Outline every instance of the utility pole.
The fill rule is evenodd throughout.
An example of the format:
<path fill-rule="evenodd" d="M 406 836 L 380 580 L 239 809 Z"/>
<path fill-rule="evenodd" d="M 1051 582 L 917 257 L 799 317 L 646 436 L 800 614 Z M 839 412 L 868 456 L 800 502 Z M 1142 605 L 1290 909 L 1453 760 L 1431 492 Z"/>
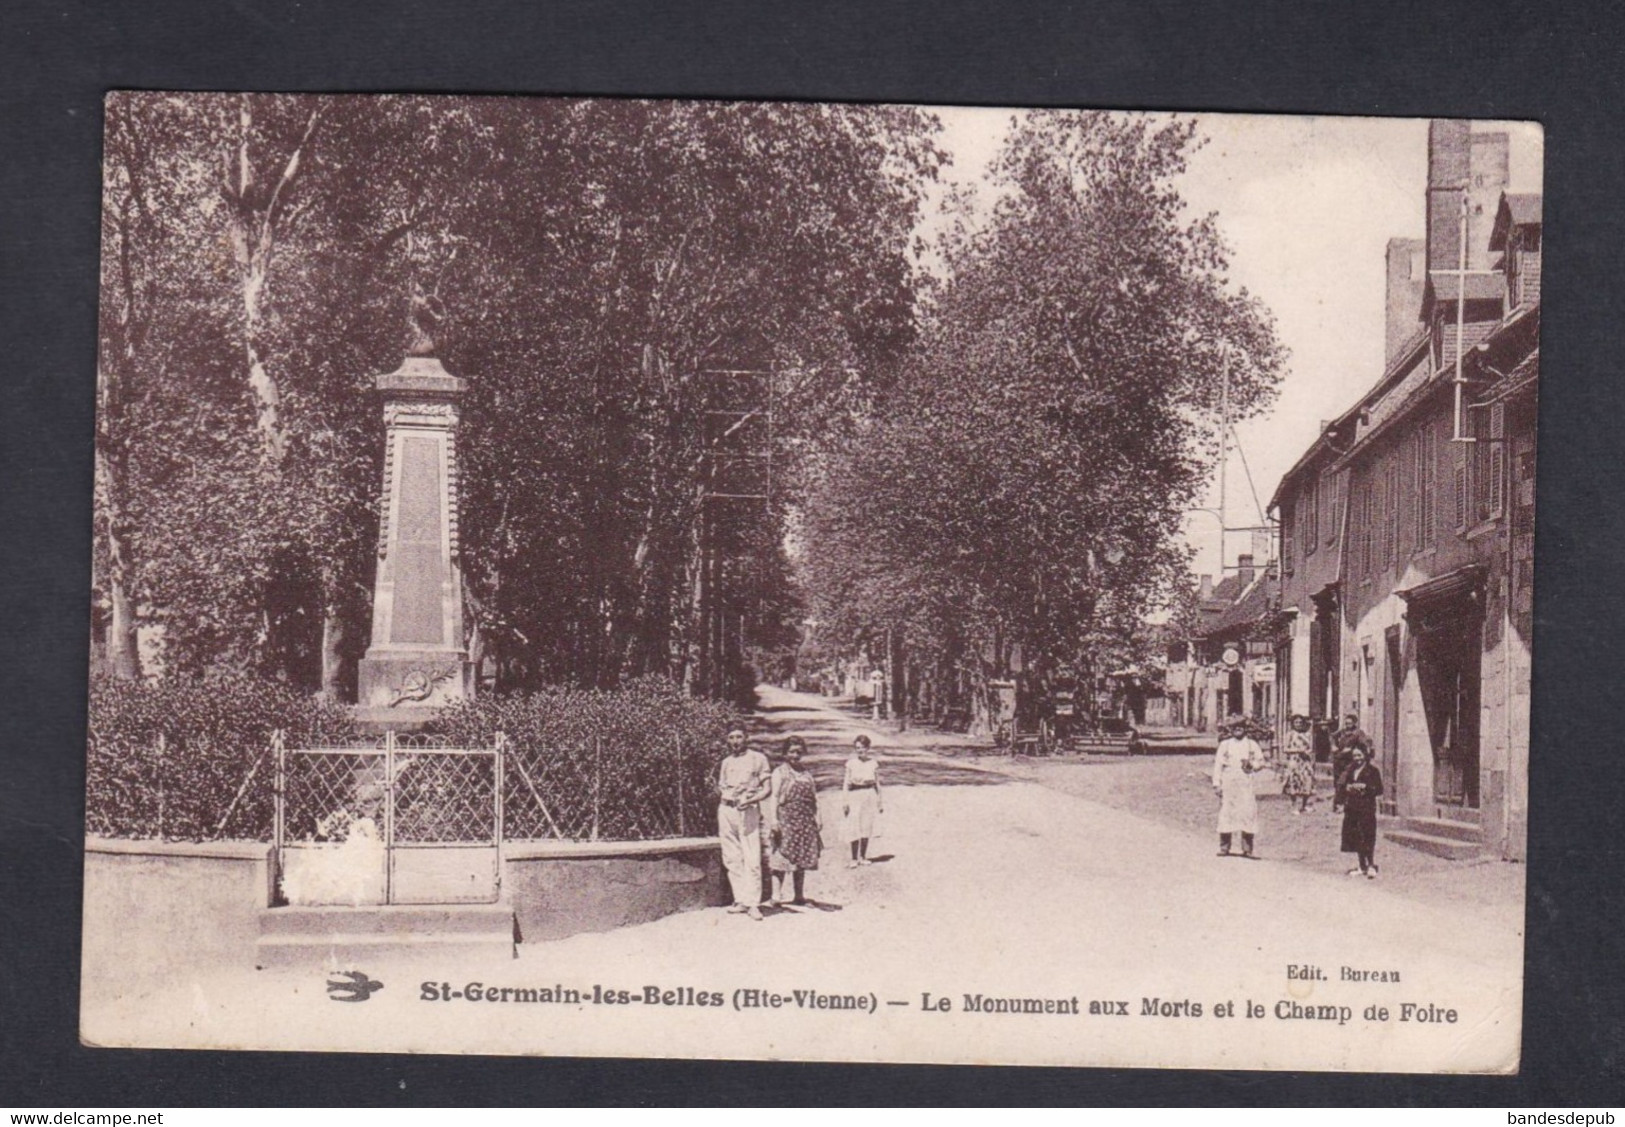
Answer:
<path fill-rule="evenodd" d="M 1218 574 L 1222 577 L 1224 573 L 1228 526 L 1227 503 L 1227 454 L 1230 435 L 1229 357 L 1228 350 L 1222 350 L 1221 355 L 1221 412 L 1220 445 L 1218 460 L 1218 484 L 1219 488 L 1218 513 L 1220 528 Z"/>
<path fill-rule="evenodd" d="M 761 528 L 771 523 L 772 458 L 775 369 L 705 369 L 699 374 L 708 381 L 702 440 L 707 482 L 699 516 L 698 606 L 700 671 L 695 680 L 702 692 L 716 699 L 727 695 L 731 686 L 730 672 L 745 661 L 748 615 L 761 613 L 764 561 L 759 558 Z"/>
<path fill-rule="evenodd" d="M 1462 186 L 1459 219 L 1459 236 L 1456 308 L 1456 333 L 1454 353 L 1454 401 L 1452 442 L 1470 443 L 1476 440 L 1464 434 L 1463 390 L 1465 381 L 1463 370 L 1464 334 L 1464 311 L 1466 296 L 1468 249 L 1469 184 L 1464 182 Z"/>

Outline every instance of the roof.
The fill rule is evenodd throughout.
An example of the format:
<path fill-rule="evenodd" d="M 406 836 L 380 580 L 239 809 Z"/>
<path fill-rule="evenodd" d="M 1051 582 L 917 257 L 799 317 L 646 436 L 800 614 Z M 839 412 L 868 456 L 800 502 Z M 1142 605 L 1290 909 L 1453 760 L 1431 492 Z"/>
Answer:
<path fill-rule="evenodd" d="M 1346 465 L 1357 457 L 1373 443 L 1409 416 L 1412 411 L 1430 398 L 1442 388 L 1452 387 L 1452 381 L 1441 372 L 1433 374 L 1438 378 L 1430 378 L 1420 382 L 1406 393 L 1391 409 L 1385 412 L 1380 422 L 1359 438 L 1337 462 L 1337 466 Z M 1519 308 L 1504 320 L 1487 328 L 1475 348 L 1464 354 L 1464 362 L 1477 365 L 1482 351 L 1493 349 L 1498 343 L 1509 338 L 1521 327 L 1531 325 L 1538 326 L 1538 305 Z"/>
<path fill-rule="evenodd" d="M 1224 577 L 1214 586 L 1208 598 L 1202 600 L 1201 609 L 1204 613 L 1218 613 L 1234 602 L 1243 593 L 1244 587 L 1238 574 Z"/>
<path fill-rule="evenodd" d="M 1489 242 L 1489 249 L 1493 251 L 1504 250 L 1511 231 L 1514 227 L 1542 225 L 1543 197 L 1537 193 L 1502 193 Z"/>
<path fill-rule="evenodd" d="M 1246 589 L 1244 593 L 1221 612 L 1216 619 L 1206 625 L 1204 636 L 1211 637 L 1249 627 L 1263 618 L 1272 610 L 1279 591 L 1279 581 L 1265 568 Z"/>
<path fill-rule="evenodd" d="M 1538 347 L 1524 357 L 1514 369 L 1482 392 L 1482 399 L 1471 406 L 1481 407 L 1508 400 L 1538 383 L 1540 354 Z"/>
<path fill-rule="evenodd" d="M 1461 283 L 1465 282 L 1467 300 L 1501 300 L 1505 294 L 1505 279 L 1500 271 L 1469 271 L 1463 274 L 1453 270 L 1430 271 L 1427 286 L 1427 294 L 1424 298 L 1424 306 L 1433 301 L 1454 301 Z"/>
<path fill-rule="evenodd" d="M 1272 495 L 1268 507 L 1272 511 L 1278 509 L 1287 483 L 1311 463 L 1320 452 L 1328 448 L 1339 460 L 1346 451 L 1331 445 L 1332 440 L 1346 423 L 1375 398 L 1386 392 L 1395 380 L 1407 374 L 1429 342 L 1430 331 L 1427 325 L 1419 325 L 1394 353 L 1389 360 L 1380 379 L 1362 394 L 1354 404 L 1324 428 L 1321 433 L 1298 460 L 1283 474 Z"/>

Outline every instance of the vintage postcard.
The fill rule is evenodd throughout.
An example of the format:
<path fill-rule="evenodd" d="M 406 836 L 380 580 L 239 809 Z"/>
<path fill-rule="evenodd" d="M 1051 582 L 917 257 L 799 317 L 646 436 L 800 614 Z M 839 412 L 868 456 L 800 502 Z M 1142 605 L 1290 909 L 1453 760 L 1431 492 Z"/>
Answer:
<path fill-rule="evenodd" d="M 116 92 L 106 99 L 81 1037 L 96 1046 L 1467 1073 L 1514 1073 L 1520 1057 L 1542 233 L 1542 131 L 1522 122 L 640 100 Z"/>

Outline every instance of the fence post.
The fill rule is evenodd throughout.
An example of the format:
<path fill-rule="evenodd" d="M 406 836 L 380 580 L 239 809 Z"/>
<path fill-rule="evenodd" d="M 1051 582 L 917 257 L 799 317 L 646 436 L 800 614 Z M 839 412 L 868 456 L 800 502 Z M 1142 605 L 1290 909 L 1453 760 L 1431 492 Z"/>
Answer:
<path fill-rule="evenodd" d="M 277 867 L 280 872 L 285 835 L 286 750 L 284 733 L 280 728 L 272 731 L 271 741 L 274 758 L 273 797 L 273 841 Z"/>
<path fill-rule="evenodd" d="M 395 835 L 395 791 L 396 769 L 395 763 L 396 733 L 391 729 L 385 732 L 384 757 L 384 799 L 385 829 L 384 833 L 385 849 L 384 902 L 388 904 L 393 902 L 392 878 L 393 874 Z"/>
<path fill-rule="evenodd" d="M 157 823 L 158 840 L 163 841 L 167 840 L 165 828 L 166 800 L 165 773 L 166 741 L 165 732 L 159 731 L 157 740 L 156 767 L 158 798 Z"/>
<path fill-rule="evenodd" d="M 495 885 L 500 898 L 504 871 L 505 811 L 504 788 L 506 735 L 500 731 L 495 734 L 493 756 L 493 766 L 495 797 L 495 844 L 496 864 Z"/>
<path fill-rule="evenodd" d="M 599 841 L 600 831 L 601 797 L 601 735 L 595 734 L 593 738 L 593 757 L 591 791 L 592 797 L 592 819 L 590 831 L 590 840 Z"/>
<path fill-rule="evenodd" d="M 678 830 L 679 836 L 686 836 L 686 805 L 682 739 L 680 734 L 675 737 L 676 749 L 677 795 Z"/>

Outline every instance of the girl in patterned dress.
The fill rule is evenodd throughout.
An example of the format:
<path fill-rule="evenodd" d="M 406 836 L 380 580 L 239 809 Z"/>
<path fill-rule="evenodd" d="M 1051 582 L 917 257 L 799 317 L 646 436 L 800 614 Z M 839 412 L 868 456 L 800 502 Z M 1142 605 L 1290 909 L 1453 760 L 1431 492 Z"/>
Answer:
<path fill-rule="evenodd" d="M 1312 742 L 1308 717 L 1296 714 L 1291 721 L 1291 727 L 1286 736 L 1284 749 L 1285 763 L 1285 772 L 1283 780 L 1283 794 L 1291 801 L 1296 800 L 1295 814 L 1305 813 L 1314 795 L 1314 775 Z"/>
<path fill-rule="evenodd" d="M 782 750 L 782 761 L 772 772 L 770 800 L 768 804 L 769 836 L 772 847 L 769 861 L 774 883 L 774 894 L 769 904 L 776 906 L 784 903 L 786 876 L 791 877 L 794 896 L 788 903 L 798 905 L 807 903 L 804 894 L 805 871 L 817 869 L 822 845 L 822 825 L 818 807 L 816 784 L 812 776 L 801 764 L 807 746 L 801 737 L 795 736 L 786 740 Z"/>

